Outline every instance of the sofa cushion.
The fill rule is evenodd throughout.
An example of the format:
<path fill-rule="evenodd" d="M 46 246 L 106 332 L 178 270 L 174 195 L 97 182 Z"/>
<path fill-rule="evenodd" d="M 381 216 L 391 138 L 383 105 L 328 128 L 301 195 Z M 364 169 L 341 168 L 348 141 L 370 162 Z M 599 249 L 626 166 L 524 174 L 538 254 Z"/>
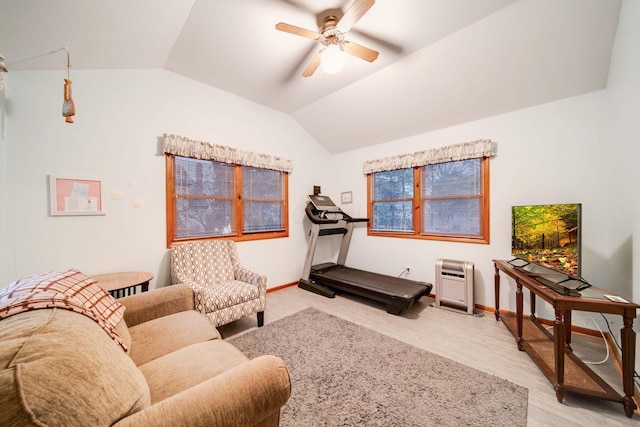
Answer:
<path fill-rule="evenodd" d="M 138 366 L 192 344 L 220 338 L 219 332 L 209 322 L 207 318 L 197 311 L 189 310 L 161 317 L 129 328 L 129 332 L 131 336 L 131 350 L 129 354 L 134 363 Z"/>
<path fill-rule="evenodd" d="M 248 359 L 242 352 L 232 345 L 222 340 L 214 340 L 191 345 L 144 364 L 139 367 L 146 379 L 150 389 L 152 405 L 160 401 L 201 383 L 241 364 L 246 363 Z"/>
<path fill-rule="evenodd" d="M 206 313 L 230 307 L 250 301 L 259 299 L 261 295 L 259 287 L 251 284 L 235 280 L 233 280 L 210 286 L 194 286 L 195 300 L 196 308 Z"/>
<path fill-rule="evenodd" d="M 115 342 L 90 318 L 68 310 L 54 308 L 29 311 L 0 320 L 0 409 L 0 425 L 67 425 L 108 426 L 121 419 L 150 405 L 149 389 L 141 372 Z"/>

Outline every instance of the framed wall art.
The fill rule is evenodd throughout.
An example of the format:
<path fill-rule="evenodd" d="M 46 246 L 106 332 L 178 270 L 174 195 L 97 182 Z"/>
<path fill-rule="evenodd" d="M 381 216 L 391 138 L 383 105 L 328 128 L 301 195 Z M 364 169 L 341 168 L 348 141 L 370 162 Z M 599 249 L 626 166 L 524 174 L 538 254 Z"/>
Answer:
<path fill-rule="evenodd" d="M 350 191 L 346 192 L 342 192 L 341 195 L 341 203 L 344 204 L 349 204 L 353 202 L 352 197 L 352 192 Z"/>
<path fill-rule="evenodd" d="M 100 179 L 84 177 L 76 177 L 49 175 L 50 216 L 57 216 L 88 215 L 104 215 L 102 204 L 102 184 Z"/>

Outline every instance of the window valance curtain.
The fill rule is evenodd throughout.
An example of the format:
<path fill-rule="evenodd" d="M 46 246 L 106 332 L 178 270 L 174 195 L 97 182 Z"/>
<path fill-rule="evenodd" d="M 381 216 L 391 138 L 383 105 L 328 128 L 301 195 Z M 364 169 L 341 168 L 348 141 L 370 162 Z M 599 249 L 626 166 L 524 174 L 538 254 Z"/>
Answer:
<path fill-rule="evenodd" d="M 378 159 L 366 161 L 363 166 L 363 173 L 368 174 L 378 172 L 409 168 L 439 163 L 485 157 L 493 157 L 495 154 L 495 143 L 490 140 L 476 140 L 433 149 L 420 151 L 409 154 L 405 154 Z"/>
<path fill-rule="evenodd" d="M 204 141 L 199 141 L 175 135 L 171 135 L 163 134 L 163 153 L 204 160 L 210 160 L 220 162 L 273 170 L 290 173 L 293 168 L 293 161 L 275 156 L 236 149 L 231 147 L 214 144 Z"/>

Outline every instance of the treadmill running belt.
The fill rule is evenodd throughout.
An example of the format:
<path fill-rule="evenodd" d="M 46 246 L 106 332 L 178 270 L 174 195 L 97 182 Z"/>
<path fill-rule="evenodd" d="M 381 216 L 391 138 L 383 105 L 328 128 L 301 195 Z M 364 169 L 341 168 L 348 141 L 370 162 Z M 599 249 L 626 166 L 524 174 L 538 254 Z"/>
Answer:
<path fill-rule="evenodd" d="M 346 267 L 341 267 L 320 274 L 312 273 L 318 280 L 326 279 L 330 285 L 333 280 L 336 283 L 341 282 L 348 285 L 406 299 L 413 299 L 427 294 L 430 290 L 429 286 L 423 283 L 409 280 Z"/>

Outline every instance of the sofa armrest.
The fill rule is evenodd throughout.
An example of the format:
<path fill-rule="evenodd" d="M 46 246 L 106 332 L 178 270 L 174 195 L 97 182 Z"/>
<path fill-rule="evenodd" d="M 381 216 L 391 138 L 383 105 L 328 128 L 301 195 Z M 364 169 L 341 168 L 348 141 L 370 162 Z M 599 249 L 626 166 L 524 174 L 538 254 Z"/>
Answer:
<path fill-rule="evenodd" d="M 266 286 L 267 278 L 266 276 L 241 267 L 235 269 L 234 273 L 235 279 L 247 283 L 252 284 L 258 287 L 261 292 L 266 292 Z"/>
<path fill-rule="evenodd" d="M 226 427 L 235 426 L 254 426 L 280 412 L 280 408 L 290 399 L 291 385 L 288 370 L 282 359 L 269 355 L 258 357 L 217 376 L 133 414 L 119 421 L 113 427 L 162 426 L 172 427 L 177 425 Z"/>
<path fill-rule="evenodd" d="M 183 311 L 194 310 L 193 293 L 190 287 L 184 284 L 178 284 L 159 288 L 150 291 L 118 299 L 118 301 L 125 306 L 124 319 L 129 327 L 157 318 Z"/>

